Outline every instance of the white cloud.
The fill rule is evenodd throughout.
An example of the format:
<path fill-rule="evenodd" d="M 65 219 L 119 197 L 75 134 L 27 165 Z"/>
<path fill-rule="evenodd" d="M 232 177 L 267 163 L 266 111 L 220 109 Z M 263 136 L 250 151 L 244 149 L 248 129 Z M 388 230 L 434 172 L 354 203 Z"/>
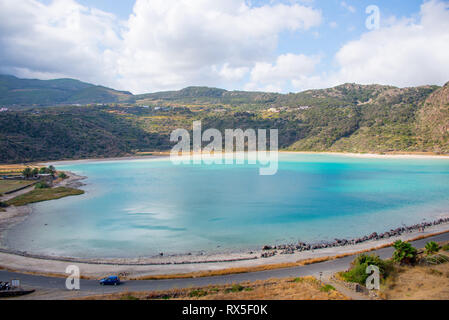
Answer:
<path fill-rule="evenodd" d="M 300 32 L 309 30 L 313 34 L 322 21 L 321 11 L 309 7 L 313 1 L 274 1 L 262 6 L 253 6 L 244 0 L 137 0 L 132 14 L 127 21 L 121 21 L 112 14 L 80 5 L 74 0 L 55 0 L 43 3 L 36 0 L 0 0 L 0 72 L 26 77 L 50 78 L 71 77 L 138 93 L 180 88 L 191 85 L 206 85 L 237 89 L 278 91 L 299 90 L 328 86 L 348 82 L 393 84 L 399 86 L 408 86 L 426 84 L 443 84 L 449 79 L 449 3 L 442 0 L 425 1 L 418 17 L 405 19 L 382 17 L 384 25 L 378 30 L 367 32 L 358 39 L 347 43 L 335 54 L 333 69 L 323 73 L 321 55 L 305 55 L 300 52 L 277 54 L 279 35 L 286 31 Z M 331 21 L 330 28 L 338 26 Z"/>
<path fill-rule="evenodd" d="M 302 79 L 313 74 L 316 66 L 320 61 L 320 57 L 316 56 L 308 56 L 301 54 L 297 55 L 293 54 L 287 54 L 279 56 L 274 64 L 263 62 L 257 62 L 251 72 L 250 82 L 246 85 L 246 89 L 251 90 L 265 90 L 281 92 L 285 90 L 285 88 L 291 87 L 293 83 L 297 83 Z"/>
<path fill-rule="evenodd" d="M 331 21 L 329 24 L 329 26 L 333 29 L 337 28 L 338 27 L 338 23 L 334 21 Z"/>
<path fill-rule="evenodd" d="M 434 0 L 426 2 L 421 6 L 420 19 L 416 21 L 410 19 L 392 20 L 392 24 L 383 27 L 377 30 L 366 33 L 358 40 L 347 43 L 336 53 L 336 61 L 339 67 L 337 72 L 329 77 L 326 82 L 339 83 L 346 82 L 391 84 L 398 86 L 410 86 L 428 84 L 443 84 L 449 80 L 449 3 Z"/>
<path fill-rule="evenodd" d="M 326 88 L 344 83 L 353 82 L 363 84 L 382 84 L 403 87 L 432 84 L 443 85 L 449 80 L 449 22 L 449 3 L 436 0 L 432 0 L 422 3 L 420 14 L 417 19 L 407 18 L 399 19 L 392 17 L 384 19 L 387 24 L 376 30 L 365 33 L 357 40 L 351 41 L 342 46 L 335 56 L 334 61 L 336 67 L 331 71 L 321 74 L 306 75 L 292 80 L 292 87 L 299 91 L 314 88 Z"/>
<path fill-rule="evenodd" d="M 306 6 L 294 3 L 282 3 L 259 6 L 250 6 L 243 0 L 136 0 L 133 13 L 127 21 L 121 21 L 112 14 L 79 5 L 75 0 L 54 0 L 46 4 L 33 0 L 0 0 L 0 72 L 11 73 L 21 76 L 47 78 L 66 76 L 140 92 L 179 88 L 190 85 L 231 85 L 235 81 L 243 79 L 254 65 L 254 61 L 269 61 L 277 48 L 279 34 L 284 31 L 307 30 L 321 24 L 321 12 Z"/>
<path fill-rule="evenodd" d="M 248 73 L 250 69 L 247 67 L 233 68 L 229 66 L 229 63 L 225 63 L 221 69 L 219 70 L 214 65 L 213 70 L 213 71 L 218 73 L 220 77 L 226 80 L 233 81 L 237 81 L 242 79 Z"/>
<path fill-rule="evenodd" d="M 349 12 L 353 13 L 357 12 L 356 11 L 355 7 L 352 6 L 348 4 L 344 1 L 343 1 L 339 4 L 342 4 L 340 5 L 349 11 Z"/>
<path fill-rule="evenodd" d="M 140 91 L 170 88 L 179 88 L 189 85 L 225 85 L 229 81 L 243 78 L 254 62 L 268 60 L 277 47 L 279 33 L 286 30 L 306 30 L 321 23 L 321 13 L 316 10 L 296 4 L 289 5 L 281 4 L 258 7 L 250 7 L 240 0 L 218 0 L 214 1 L 194 0 L 138 0 L 134 9 L 134 13 L 128 22 L 128 29 L 123 33 L 124 47 L 119 58 L 119 71 L 123 78 L 123 84 L 131 82 L 133 87 Z"/>
<path fill-rule="evenodd" d="M 22 76 L 34 76 L 44 78 L 67 76 L 79 77 L 88 81 L 102 82 L 106 79 L 108 50 L 105 50 L 101 47 L 115 47 L 119 41 L 114 27 L 116 19 L 113 15 L 97 10 L 86 8 L 71 0 L 63 0 L 51 2 L 48 6 L 33 0 L 14 1 L 8 0 L 1 0 L 0 5 L 0 71 L 4 73 L 12 73 Z"/>

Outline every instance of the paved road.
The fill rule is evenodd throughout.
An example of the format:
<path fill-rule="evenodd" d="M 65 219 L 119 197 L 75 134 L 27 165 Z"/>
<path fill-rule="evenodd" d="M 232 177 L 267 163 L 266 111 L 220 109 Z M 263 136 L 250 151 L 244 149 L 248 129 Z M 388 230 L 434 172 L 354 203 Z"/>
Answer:
<path fill-rule="evenodd" d="M 202 286 L 236 283 L 248 281 L 267 280 L 273 278 L 279 278 L 300 277 L 313 275 L 318 276 L 321 272 L 325 275 L 348 269 L 349 266 L 354 257 L 347 257 L 339 259 L 310 265 L 290 268 L 240 274 L 201 278 L 145 281 L 128 281 L 120 286 L 116 287 L 101 287 L 96 280 L 81 280 L 81 292 L 92 294 L 112 293 L 122 291 L 149 291 L 166 290 L 176 288 L 203 287 Z M 13 279 L 20 279 L 23 286 L 37 289 L 54 291 L 65 290 L 65 279 L 40 276 L 28 275 L 4 271 L 0 271 L 0 281 L 9 281 Z M 449 241 L 449 233 L 445 233 L 431 238 L 415 241 L 411 244 L 418 248 L 423 248 L 427 242 L 432 241 L 440 242 Z M 393 248 L 385 248 L 374 251 L 382 258 L 390 258 L 393 252 Z"/>

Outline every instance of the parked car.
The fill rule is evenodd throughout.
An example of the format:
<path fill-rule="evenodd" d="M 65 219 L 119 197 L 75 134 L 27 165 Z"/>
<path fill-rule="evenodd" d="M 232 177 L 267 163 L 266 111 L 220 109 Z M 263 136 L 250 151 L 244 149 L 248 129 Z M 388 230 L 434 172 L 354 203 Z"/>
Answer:
<path fill-rule="evenodd" d="M 0 282 L 0 291 L 7 291 L 11 290 L 11 285 L 7 282 Z"/>
<path fill-rule="evenodd" d="M 100 285 L 119 285 L 121 283 L 119 277 L 117 276 L 110 276 L 106 278 L 100 280 Z"/>

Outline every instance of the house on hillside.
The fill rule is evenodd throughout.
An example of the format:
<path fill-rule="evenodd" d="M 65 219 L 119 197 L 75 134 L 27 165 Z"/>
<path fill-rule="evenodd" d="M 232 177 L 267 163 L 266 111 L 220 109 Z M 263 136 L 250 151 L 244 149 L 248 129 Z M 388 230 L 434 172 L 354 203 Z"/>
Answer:
<path fill-rule="evenodd" d="M 0 107 L 0 112 L 6 112 L 10 109 L 6 108 L 2 107 L 1 109 Z"/>

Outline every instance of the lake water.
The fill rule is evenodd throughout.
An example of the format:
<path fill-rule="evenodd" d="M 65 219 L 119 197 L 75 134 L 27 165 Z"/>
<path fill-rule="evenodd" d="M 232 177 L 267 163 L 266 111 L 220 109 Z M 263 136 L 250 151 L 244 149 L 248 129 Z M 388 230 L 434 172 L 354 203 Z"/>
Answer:
<path fill-rule="evenodd" d="M 46 202 L 33 205 L 33 213 L 28 219 L 8 232 L 6 245 L 12 249 L 48 255 L 82 257 L 101 257 L 106 258 L 152 256 L 160 253 L 171 254 L 205 251 L 249 250 L 263 245 L 308 241 L 331 240 L 335 238 L 350 238 L 388 230 L 393 227 L 434 219 L 449 212 L 449 161 L 445 159 L 394 159 L 360 158 L 335 155 L 281 154 L 278 173 L 273 176 L 259 176 L 259 167 L 252 165 L 202 165 L 187 165 L 175 166 L 167 159 L 90 162 L 57 165 L 57 169 L 71 171 L 87 177 L 84 195 Z"/>

